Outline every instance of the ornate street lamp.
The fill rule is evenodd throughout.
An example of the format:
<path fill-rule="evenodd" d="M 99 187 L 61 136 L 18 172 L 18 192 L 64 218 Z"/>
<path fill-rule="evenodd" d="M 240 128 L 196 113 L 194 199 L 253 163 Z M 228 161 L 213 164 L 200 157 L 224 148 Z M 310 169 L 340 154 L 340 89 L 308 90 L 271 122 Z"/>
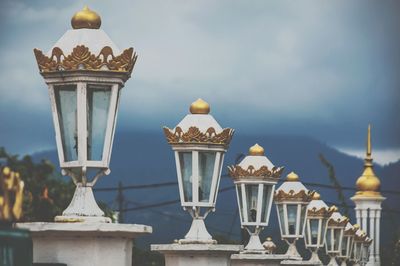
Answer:
<path fill-rule="evenodd" d="M 366 233 L 363 230 L 359 229 L 359 225 L 355 223 L 354 227 L 356 230 L 355 234 L 354 235 L 354 241 L 352 254 L 351 259 L 354 263 L 353 265 L 360 265 L 362 262 L 362 257 L 364 242 L 366 241 L 367 237 Z"/>
<path fill-rule="evenodd" d="M 326 236 L 326 253 L 331 257 L 330 261 L 328 265 L 334 266 L 338 265 L 336 261 L 335 257 L 339 255 L 341 251 L 342 247 L 342 243 L 345 227 L 349 220 L 347 217 L 343 216 L 338 212 L 338 208 L 335 206 L 330 207 L 333 212 L 328 221 L 327 231 Z"/>
<path fill-rule="evenodd" d="M 296 259 L 300 260 L 302 259 L 297 250 L 295 244 L 296 240 L 303 237 L 303 235 L 306 217 L 306 211 L 308 203 L 311 201 L 313 192 L 309 191 L 299 180 L 299 176 L 292 171 L 287 177 L 285 182 L 275 191 L 274 199 L 276 206 L 280 228 L 281 236 L 289 245 L 286 255 L 290 256 L 291 259 Z"/>
<path fill-rule="evenodd" d="M 318 256 L 318 250 L 324 246 L 325 242 L 325 237 L 327 229 L 327 224 L 328 220 L 332 213 L 332 211 L 320 198 L 320 194 L 315 192 L 314 192 L 312 200 L 307 207 L 307 219 L 306 221 L 304 239 L 306 248 L 310 249 L 312 253 L 309 262 L 322 265 L 322 263 Z"/>
<path fill-rule="evenodd" d="M 355 232 L 359 229 L 353 226 L 348 222 L 345 227 L 341 246 L 340 253 L 336 257 L 340 262 L 341 260 L 341 266 L 346 266 L 346 260 L 350 260 L 353 248 L 354 242 L 354 236 Z"/>
<path fill-rule="evenodd" d="M 37 49 L 34 50 L 39 69 L 48 87 L 51 103 L 59 161 L 63 175 L 71 176 L 76 186 L 75 194 L 70 204 L 61 216 L 56 217 L 55 221 L 89 221 L 110 222 L 109 218 L 104 217 L 104 213 L 98 206 L 93 195 L 92 188 L 100 176 L 110 174 L 109 165 L 121 90 L 125 83 L 129 79 L 137 58 L 132 48 L 126 49 L 121 53 L 104 31 L 100 29 L 101 19 L 99 15 L 85 7 L 82 11 L 76 12 L 71 21 L 72 29 L 66 32 L 47 54 Z M 90 176 L 94 179 L 89 181 Z"/>
<path fill-rule="evenodd" d="M 182 207 L 189 212 L 193 219 L 191 227 L 184 239 L 179 240 L 179 243 L 216 243 L 208 232 L 204 224 L 204 220 L 210 211 L 214 211 L 221 174 L 224 155 L 227 150 L 232 137 L 234 130 L 230 128 L 222 129 L 215 119 L 209 114 L 210 110 L 210 105 L 201 99 L 199 99 L 190 105 L 190 112 L 174 129 L 164 128 L 164 132 L 168 142 L 172 146 L 175 156 L 177 174 Z"/>
<path fill-rule="evenodd" d="M 368 237 L 366 237 L 363 243 L 362 247 L 361 264 L 362 266 L 367 265 L 368 261 L 369 261 L 370 251 L 370 246 L 373 240 Z"/>
<path fill-rule="evenodd" d="M 264 154 L 264 148 L 256 144 L 249 149 L 249 155 L 244 158 L 239 164 L 228 167 L 230 176 L 232 177 L 236 188 L 236 193 L 242 228 L 245 228 L 250 235 L 250 239 L 245 248 L 244 253 L 267 253 L 260 240 L 259 235 L 263 228 L 268 226 L 269 219 L 275 186 L 283 170 L 283 167 L 275 167 Z"/>

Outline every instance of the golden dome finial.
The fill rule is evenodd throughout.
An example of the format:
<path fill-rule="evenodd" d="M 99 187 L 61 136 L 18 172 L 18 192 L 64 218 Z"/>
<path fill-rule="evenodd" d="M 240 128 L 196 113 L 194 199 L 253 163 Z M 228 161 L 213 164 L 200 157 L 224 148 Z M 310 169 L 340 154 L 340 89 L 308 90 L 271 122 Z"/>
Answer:
<path fill-rule="evenodd" d="M 206 102 L 200 98 L 196 100 L 196 101 L 191 104 L 190 108 L 190 112 L 193 114 L 209 114 L 210 110 L 210 105 Z"/>
<path fill-rule="evenodd" d="M 369 125 L 367 134 L 366 157 L 364 161 L 364 170 L 361 176 L 357 179 L 356 184 L 357 191 L 355 195 L 366 196 L 380 196 L 380 182 L 379 178 L 375 174 L 373 168 L 372 150 L 371 139 L 371 125 Z"/>
<path fill-rule="evenodd" d="M 84 28 L 89 29 L 99 29 L 101 25 L 101 19 L 99 15 L 95 12 L 91 10 L 85 5 L 83 9 L 82 10 L 75 13 L 71 20 L 71 24 L 73 29 L 80 29 Z"/>
<path fill-rule="evenodd" d="M 249 148 L 249 155 L 254 156 L 263 156 L 264 154 L 264 148 L 256 143 L 256 144 Z"/>
<path fill-rule="evenodd" d="M 321 198 L 320 194 L 317 192 L 315 190 L 312 196 L 312 200 L 320 200 Z"/>
<path fill-rule="evenodd" d="M 290 182 L 294 181 L 298 181 L 299 180 L 299 176 L 294 172 L 293 171 L 287 175 L 286 180 L 286 181 L 290 181 Z"/>
<path fill-rule="evenodd" d="M 331 212 L 338 212 L 338 208 L 334 205 L 333 205 L 329 208 Z"/>

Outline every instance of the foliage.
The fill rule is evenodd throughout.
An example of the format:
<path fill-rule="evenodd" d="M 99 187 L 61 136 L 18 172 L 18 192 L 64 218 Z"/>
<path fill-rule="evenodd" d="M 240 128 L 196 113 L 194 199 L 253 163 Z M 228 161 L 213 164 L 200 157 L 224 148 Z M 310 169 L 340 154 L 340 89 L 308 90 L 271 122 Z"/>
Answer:
<path fill-rule="evenodd" d="M 164 256 L 158 252 L 154 252 L 140 249 L 140 248 L 135 247 L 133 248 L 132 259 L 132 264 L 134 265 L 149 266 L 161 266 L 165 265 Z"/>

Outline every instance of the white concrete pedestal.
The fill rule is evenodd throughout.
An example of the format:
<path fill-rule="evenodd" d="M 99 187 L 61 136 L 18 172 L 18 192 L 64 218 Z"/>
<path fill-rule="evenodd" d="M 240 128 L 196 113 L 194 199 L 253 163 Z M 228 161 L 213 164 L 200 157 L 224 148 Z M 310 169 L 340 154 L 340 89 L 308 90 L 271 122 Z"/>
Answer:
<path fill-rule="evenodd" d="M 153 231 L 151 226 L 131 224 L 91 223 L 50 223 L 38 222 L 36 223 L 18 223 L 16 227 L 30 230 L 33 241 L 33 259 L 34 263 L 64 263 L 70 266 L 108 266 L 113 265 L 132 266 L 132 253 L 133 239 L 144 234 L 149 234 Z"/>
<path fill-rule="evenodd" d="M 235 245 L 213 244 L 162 244 L 160 245 L 151 245 L 151 250 L 159 252 L 164 254 L 165 260 L 165 266 L 230 266 L 230 257 L 233 253 L 237 253 L 244 248 L 242 245 Z"/>
<path fill-rule="evenodd" d="M 233 254 L 231 257 L 231 266 L 279 266 L 282 260 L 284 260 L 290 258 L 286 255 L 276 254 L 250 254 L 242 253 L 240 254 Z"/>

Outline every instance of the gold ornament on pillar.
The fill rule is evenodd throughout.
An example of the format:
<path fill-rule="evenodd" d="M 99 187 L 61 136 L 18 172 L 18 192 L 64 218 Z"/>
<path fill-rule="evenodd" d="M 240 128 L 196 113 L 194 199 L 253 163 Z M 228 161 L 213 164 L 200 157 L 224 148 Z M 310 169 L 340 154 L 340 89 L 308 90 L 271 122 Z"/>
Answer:
<path fill-rule="evenodd" d="M 356 184 L 357 191 L 356 193 L 356 197 L 374 197 L 381 196 L 380 191 L 380 182 L 379 178 L 375 174 L 373 168 L 372 148 L 371 143 L 371 124 L 368 127 L 366 156 L 364 162 L 364 170 L 361 176 L 357 179 Z"/>
<path fill-rule="evenodd" d="M 20 219 L 22 215 L 22 208 L 23 196 L 24 182 L 20 178 L 20 173 L 12 171 L 9 167 L 0 168 L 0 221 L 16 221 Z"/>

